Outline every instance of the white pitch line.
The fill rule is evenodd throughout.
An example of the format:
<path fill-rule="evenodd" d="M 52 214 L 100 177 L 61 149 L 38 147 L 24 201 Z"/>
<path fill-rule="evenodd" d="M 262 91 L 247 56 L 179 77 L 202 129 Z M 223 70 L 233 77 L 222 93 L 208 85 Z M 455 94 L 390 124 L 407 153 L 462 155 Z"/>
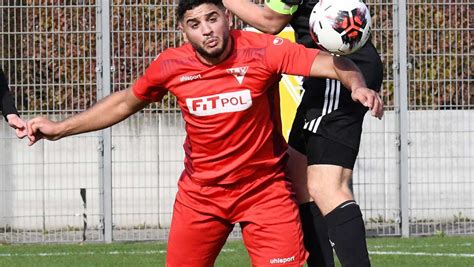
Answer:
<path fill-rule="evenodd" d="M 417 252 L 411 252 L 391 251 L 369 251 L 369 254 L 378 255 L 397 255 L 418 256 L 423 256 L 444 257 L 463 257 L 474 258 L 474 254 L 458 253 L 437 253 Z"/>
<path fill-rule="evenodd" d="M 163 254 L 167 252 L 164 250 L 158 250 L 156 251 L 113 251 L 101 253 L 97 253 L 92 251 L 86 252 L 79 252 L 75 253 L 69 252 L 45 253 L 8 253 L 0 254 L 0 257 L 41 257 L 60 256 L 83 255 L 136 255 L 159 254 Z"/>
<path fill-rule="evenodd" d="M 410 248 L 423 248 L 448 247 L 470 247 L 474 245 L 473 243 L 462 243 L 458 244 L 434 244 L 414 245 L 408 247 Z M 373 245 L 368 248 L 372 248 L 377 249 L 392 248 L 402 248 L 402 247 L 406 248 L 406 246 L 399 244 L 395 245 Z"/>
<path fill-rule="evenodd" d="M 56 257 L 61 256 L 84 255 L 145 255 L 162 254 L 166 254 L 166 250 L 151 250 L 147 251 L 111 251 L 107 252 L 99 253 L 93 251 L 83 252 L 79 252 L 75 253 L 69 252 L 45 253 L 4 253 L 0 254 L 0 257 Z M 233 249 L 222 249 L 221 252 L 228 253 L 237 251 Z"/>

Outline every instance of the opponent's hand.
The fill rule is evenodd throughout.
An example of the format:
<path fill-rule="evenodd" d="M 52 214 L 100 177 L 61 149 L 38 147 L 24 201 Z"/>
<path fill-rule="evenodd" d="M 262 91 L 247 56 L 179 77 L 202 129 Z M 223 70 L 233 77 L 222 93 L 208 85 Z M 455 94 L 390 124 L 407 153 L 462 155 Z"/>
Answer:
<path fill-rule="evenodd" d="M 354 101 L 359 102 L 366 107 L 368 107 L 371 111 L 371 115 L 380 119 L 383 117 L 383 111 L 384 113 L 383 106 L 384 108 L 383 102 L 379 94 L 373 90 L 364 87 L 360 87 L 353 90 L 352 91 L 351 96 Z"/>
<path fill-rule="evenodd" d="M 7 117 L 8 123 L 14 130 L 15 128 L 16 136 L 21 139 L 28 135 L 27 129 L 27 125 L 25 121 L 21 119 L 18 115 L 14 114 L 9 114 L 5 117 Z"/>
<path fill-rule="evenodd" d="M 60 123 L 52 121 L 46 118 L 42 117 L 37 117 L 27 122 L 28 131 L 29 145 L 30 146 L 43 138 L 50 140 L 59 140 L 62 136 L 61 134 Z"/>

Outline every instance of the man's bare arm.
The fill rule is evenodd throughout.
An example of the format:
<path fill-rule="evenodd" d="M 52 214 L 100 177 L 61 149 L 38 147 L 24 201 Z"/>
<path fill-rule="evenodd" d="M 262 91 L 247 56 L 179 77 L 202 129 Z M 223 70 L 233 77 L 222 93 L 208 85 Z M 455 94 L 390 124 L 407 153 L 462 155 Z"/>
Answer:
<path fill-rule="evenodd" d="M 261 6 L 249 0 L 223 0 L 224 5 L 228 9 L 243 21 L 248 24 L 252 26 L 265 33 L 273 34 L 277 34 L 283 30 L 287 26 L 291 19 L 293 15 L 285 14 L 281 14 L 270 9 L 267 5 Z"/>
<path fill-rule="evenodd" d="M 143 101 L 137 98 L 134 94 L 131 89 L 126 89 L 112 94 L 103 99 L 87 110 L 68 118 L 60 122 L 55 122 L 43 117 L 38 117 L 28 121 L 28 135 L 31 145 L 43 138 L 50 140 L 56 140 L 68 136 L 102 129 L 113 125 L 123 120 L 138 111 L 144 108 L 149 102 Z"/>

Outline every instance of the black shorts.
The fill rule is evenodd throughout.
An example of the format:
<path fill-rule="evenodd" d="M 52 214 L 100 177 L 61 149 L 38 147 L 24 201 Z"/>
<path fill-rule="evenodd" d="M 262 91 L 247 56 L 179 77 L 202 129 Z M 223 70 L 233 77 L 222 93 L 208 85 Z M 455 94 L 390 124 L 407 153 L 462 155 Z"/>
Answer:
<path fill-rule="evenodd" d="M 289 145 L 298 151 L 306 155 L 308 159 L 308 165 L 325 164 L 341 166 L 345 168 L 353 169 L 359 149 L 364 116 L 368 109 L 361 104 L 352 100 L 350 92 L 337 80 L 314 78 L 305 79 L 303 84 L 304 94 L 293 123 L 289 139 Z M 378 54 L 372 44 L 368 42 L 363 48 L 348 57 L 352 59 L 363 73 L 368 87 L 376 90 L 380 89 L 383 77 L 383 67 Z"/>

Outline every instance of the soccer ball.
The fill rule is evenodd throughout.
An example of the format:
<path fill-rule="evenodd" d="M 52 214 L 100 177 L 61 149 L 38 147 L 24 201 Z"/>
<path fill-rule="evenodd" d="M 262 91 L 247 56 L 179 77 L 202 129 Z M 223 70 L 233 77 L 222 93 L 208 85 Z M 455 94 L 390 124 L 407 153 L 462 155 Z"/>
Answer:
<path fill-rule="evenodd" d="M 311 36 L 319 47 L 332 53 L 339 55 L 345 55 L 353 53 L 365 44 L 368 39 L 370 34 L 371 22 L 370 12 L 365 4 L 358 0 L 320 0 L 314 7 L 310 16 L 309 24 Z"/>

